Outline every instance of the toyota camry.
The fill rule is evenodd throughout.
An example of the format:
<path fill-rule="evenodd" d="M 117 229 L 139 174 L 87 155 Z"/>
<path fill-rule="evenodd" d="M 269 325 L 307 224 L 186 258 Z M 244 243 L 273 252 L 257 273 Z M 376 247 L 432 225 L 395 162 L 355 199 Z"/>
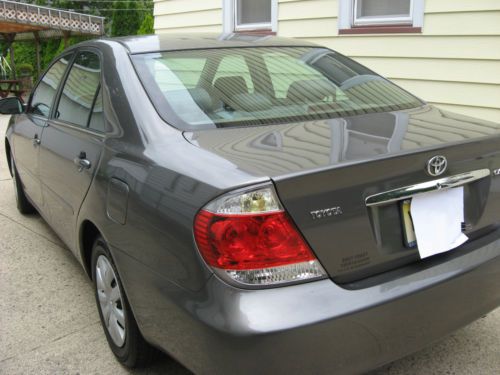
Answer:
<path fill-rule="evenodd" d="M 157 348 L 165 352 L 196 373 L 224 374 L 295 373 L 350 373 L 370 370 L 413 352 L 488 313 L 500 305 L 500 125 L 446 111 L 430 105 L 367 68 L 333 50 L 303 41 L 272 37 L 195 34 L 135 37 L 89 41 L 69 48 L 54 60 L 38 81 L 26 104 L 13 97 L 0 101 L 0 112 L 12 115 L 5 137 L 7 159 L 15 188 L 18 209 L 23 215 L 38 211 L 79 260 L 94 286 L 96 303 L 108 344 L 118 360 L 129 367 L 146 365 Z"/>

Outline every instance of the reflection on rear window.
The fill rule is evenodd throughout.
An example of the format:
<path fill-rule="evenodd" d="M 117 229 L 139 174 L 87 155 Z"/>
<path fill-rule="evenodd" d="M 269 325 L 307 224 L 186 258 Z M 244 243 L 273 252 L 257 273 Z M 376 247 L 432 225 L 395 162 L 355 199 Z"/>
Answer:
<path fill-rule="evenodd" d="M 166 52 L 134 55 L 133 60 L 142 81 L 157 109 L 167 122 L 179 128 L 188 130 L 214 127 L 259 125 L 289 122 L 298 122 L 362 114 L 400 110 L 421 106 L 421 102 L 415 97 L 355 62 L 328 49 L 304 47 L 255 47 Z"/>

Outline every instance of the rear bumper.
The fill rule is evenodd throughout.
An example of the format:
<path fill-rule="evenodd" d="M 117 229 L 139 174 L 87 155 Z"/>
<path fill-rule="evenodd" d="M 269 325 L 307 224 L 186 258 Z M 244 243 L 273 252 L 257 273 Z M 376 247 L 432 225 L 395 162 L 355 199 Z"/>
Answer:
<path fill-rule="evenodd" d="M 346 290 L 328 280 L 281 288 L 252 291 L 233 288 L 215 277 L 211 278 L 203 290 L 190 294 L 150 273 L 141 279 L 142 287 L 147 287 L 147 293 L 136 291 L 129 281 L 126 287 L 141 329 L 148 340 L 171 354 L 196 373 L 265 373 L 313 373 L 317 374 L 346 373 L 357 373 L 372 369 L 416 351 L 482 316 L 500 305 L 500 240 L 496 240 L 480 248 L 435 266 L 389 282 L 358 290 Z"/>

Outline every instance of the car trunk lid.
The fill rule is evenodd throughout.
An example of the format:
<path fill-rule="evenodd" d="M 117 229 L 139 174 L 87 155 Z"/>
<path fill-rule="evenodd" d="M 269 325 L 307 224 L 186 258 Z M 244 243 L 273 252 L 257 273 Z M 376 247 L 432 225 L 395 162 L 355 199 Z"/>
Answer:
<path fill-rule="evenodd" d="M 255 175 L 270 177 L 274 182 L 281 201 L 330 276 L 338 283 L 351 282 L 419 260 L 418 249 L 405 244 L 399 201 L 378 205 L 367 205 L 367 198 L 385 192 L 464 173 L 483 170 L 482 177 L 464 184 L 465 233 L 471 237 L 497 224 L 500 210 L 500 183 L 493 174 L 484 172 L 500 168 L 499 125 L 443 112 L 429 105 L 412 110 L 302 123 L 257 127 L 208 130 L 185 134 L 188 140 L 229 160 L 240 168 Z M 441 177 L 431 177 L 425 173 L 426 163 L 435 155 L 444 155 L 448 161 L 448 168 Z"/>

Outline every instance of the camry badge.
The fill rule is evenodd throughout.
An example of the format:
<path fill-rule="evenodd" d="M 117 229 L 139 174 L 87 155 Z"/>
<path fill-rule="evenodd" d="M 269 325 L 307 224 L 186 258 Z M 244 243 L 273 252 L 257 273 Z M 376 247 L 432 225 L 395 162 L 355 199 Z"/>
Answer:
<path fill-rule="evenodd" d="M 447 159 L 443 156 L 438 155 L 431 158 L 427 163 L 426 168 L 426 172 L 431 176 L 435 177 L 440 175 L 444 173 L 447 167 Z"/>

